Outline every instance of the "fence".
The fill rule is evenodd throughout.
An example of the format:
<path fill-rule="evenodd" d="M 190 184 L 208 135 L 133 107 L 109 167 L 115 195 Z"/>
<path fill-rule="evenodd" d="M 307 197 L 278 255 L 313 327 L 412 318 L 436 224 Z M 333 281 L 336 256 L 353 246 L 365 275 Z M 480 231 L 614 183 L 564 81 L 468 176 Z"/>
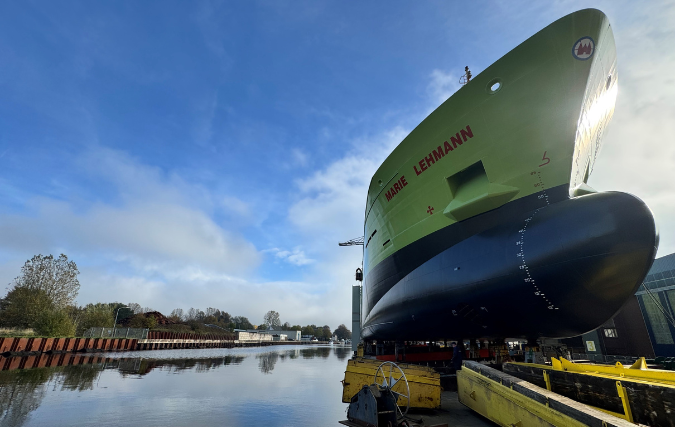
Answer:
<path fill-rule="evenodd" d="M 88 338 L 118 338 L 141 339 L 147 339 L 149 329 L 137 328 L 111 328 L 96 327 L 87 329 L 82 336 Z"/>

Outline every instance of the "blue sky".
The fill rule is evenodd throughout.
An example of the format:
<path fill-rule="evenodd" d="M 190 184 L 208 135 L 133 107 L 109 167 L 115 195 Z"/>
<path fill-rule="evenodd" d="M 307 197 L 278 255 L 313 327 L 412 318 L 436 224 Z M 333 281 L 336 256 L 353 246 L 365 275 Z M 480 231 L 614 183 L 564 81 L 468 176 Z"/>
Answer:
<path fill-rule="evenodd" d="M 37 253 L 66 253 L 77 262 L 82 274 L 79 302 L 111 301 L 136 302 L 168 313 L 175 307 L 216 307 L 259 323 L 267 310 L 279 310 L 282 322 L 348 324 L 353 270 L 360 265 L 360 248 L 337 248 L 337 242 L 361 235 L 366 186 L 374 170 L 399 141 L 457 88 L 457 80 L 466 64 L 477 74 L 522 41 L 565 14 L 587 7 L 597 7 L 609 15 L 618 45 L 620 90 L 616 111 L 590 184 L 601 190 L 624 190 L 642 197 L 654 211 L 662 231 L 660 255 L 675 251 L 673 215 L 675 84 L 672 74 L 675 58 L 675 8 L 673 2 L 353 2 L 170 2 L 22 2 L 0 4 L 0 157 L 0 279 L 9 284 L 27 258 Z"/>

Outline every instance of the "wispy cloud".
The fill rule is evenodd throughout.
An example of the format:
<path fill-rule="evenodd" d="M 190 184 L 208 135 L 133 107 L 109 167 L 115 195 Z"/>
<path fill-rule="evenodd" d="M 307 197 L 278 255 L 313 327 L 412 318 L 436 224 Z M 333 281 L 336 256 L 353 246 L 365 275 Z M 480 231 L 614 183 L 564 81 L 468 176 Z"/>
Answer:
<path fill-rule="evenodd" d="M 190 185 L 175 175 L 166 176 L 158 169 L 141 164 L 120 152 L 99 148 L 87 152 L 75 162 L 92 178 L 105 181 L 115 193 L 107 202 L 98 201 L 86 204 L 75 204 L 68 201 L 35 196 L 27 202 L 28 214 L 0 214 L 0 232 L 3 236 L 0 246 L 3 250 L 27 254 L 52 252 L 58 247 L 73 253 L 84 254 L 88 257 L 124 261 L 130 271 L 144 271 L 140 266 L 162 265 L 153 273 L 162 277 L 171 277 L 173 271 L 197 265 L 215 272 L 244 275 L 259 264 L 260 257 L 255 247 L 242 236 L 215 223 L 206 210 L 210 205 L 210 197 L 203 197 L 203 189 Z M 231 196 L 229 206 L 237 205 L 236 199 Z M 243 202 L 234 209 L 242 210 Z"/>
<path fill-rule="evenodd" d="M 268 249 L 263 251 L 273 254 L 275 258 L 279 259 L 294 265 L 299 266 L 307 265 L 313 263 L 315 260 L 309 258 L 305 255 L 304 251 L 297 247 L 291 250 L 284 250 L 277 248 Z"/>
<path fill-rule="evenodd" d="M 459 77 L 465 73 L 459 73 L 434 69 L 431 73 L 430 78 L 430 82 L 428 86 L 428 91 L 433 100 L 440 104 L 444 102 L 460 88 Z"/>

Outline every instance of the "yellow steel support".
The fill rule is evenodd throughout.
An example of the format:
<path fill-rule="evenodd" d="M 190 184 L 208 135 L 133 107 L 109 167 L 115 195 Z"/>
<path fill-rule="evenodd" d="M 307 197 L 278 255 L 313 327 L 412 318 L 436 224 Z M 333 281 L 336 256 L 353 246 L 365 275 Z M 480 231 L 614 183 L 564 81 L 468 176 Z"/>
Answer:
<path fill-rule="evenodd" d="M 486 367 L 470 366 L 465 365 L 458 373 L 458 396 L 461 403 L 503 427 L 517 426 L 522 427 L 538 426 L 581 427 L 591 424 L 596 425 L 621 427 L 636 426 L 624 420 L 579 403 L 516 378 Z M 487 371 L 494 372 L 490 375 Z"/>
<path fill-rule="evenodd" d="M 563 414 L 537 402 L 513 390 L 468 369 L 462 369 L 458 374 L 458 392 L 460 402 L 496 423 L 505 427 L 517 425 L 524 426 L 545 426 L 584 427 L 584 423 L 577 421 Z"/>
<path fill-rule="evenodd" d="M 631 410 L 628 396 L 626 390 L 620 381 L 617 381 L 616 384 L 617 390 L 623 406 L 625 419 L 630 422 L 633 422 L 633 418 Z"/>
<path fill-rule="evenodd" d="M 667 370 L 649 369 L 644 358 L 640 358 L 630 366 L 625 366 L 619 362 L 612 365 L 601 365 L 589 363 L 574 363 L 563 358 L 557 359 L 553 357 L 551 366 L 546 365 L 510 362 L 510 364 L 523 366 L 529 368 L 541 369 L 546 387 L 549 391 L 556 380 L 555 372 L 564 372 L 607 380 L 615 381 L 617 393 L 623 409 L 623 414 L 611 410 L 595 407 L 593 408 L 631 422 L 637 420 L 644 420 L 654 409 L 645 405 L 652 399 L 656 399 L 656 405 L 659 406 L 658 400 L 662 400 L 666 396 L 672 396 L 675 389 L 675 372 Z M 637 390 L 641 390 L 648 395 L 638 395 Z M 658 418 L 662 420 L 663 413 Z M 527 372 L 535 372 L 533 369 Z M 609 392 L 605 388 L 605 393 Z"/>
<path fill-rule="evenodd" d="M 643 357 L 629 367 L 625 366 L 619 362 L 614 365 L 602 365 L 586 363 L 574 363 L 564 358 L 557 359 L 552 357 L 552 366 L 511 362 L 516 365 L 534 366 L 543 369 L 552 369 L 558 371 L 566 371 L 611 378 L 620 378 L 635 381 L 635 380 L 666 385 L 669 386 L 675 386 L 675 371 L 653 369 L 649 369 Z"/>
<path fill-rule="evenodd" d="M 543 370 L 543 375 L 547 390 L 550 391 L 552 391 L 550 378 L 548 372 L 545 370 Z"/>
<path fill-rule="evenodd" d="M 417 365 L 397 364 L 403 370 L 408 381 L 410 393 L 410 408 L 438 408 L 441 404 L 441 396 L 440 375 L 431 368 Z M 364 385 L 373 384 L 376 371 L 383 361 L 356 357 L 348 361 L 343 382 L 343 390 L 342 401 L 346 403 L 350 402 L 352 397 L 358 393 Z M 405 406 L 407 402 L 405 398 L 399 397 L 398 404 Z M 397 380 L 401 377 L 400 373 L 394 372 L 392 377 Z M 399 382 L 396 386 L 403 386 L 403 382 Z"/>

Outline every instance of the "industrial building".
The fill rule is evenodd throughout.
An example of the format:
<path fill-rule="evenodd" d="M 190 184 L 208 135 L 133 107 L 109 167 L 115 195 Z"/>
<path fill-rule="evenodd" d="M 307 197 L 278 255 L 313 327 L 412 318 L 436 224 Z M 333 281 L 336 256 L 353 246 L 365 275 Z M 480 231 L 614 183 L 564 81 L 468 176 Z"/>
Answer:
<path fill-rule="evenodd" d="M 647 330 L 656 356 L 675 356 L 675 253 L 654 260 L 653 265 L 642 286 L 636 294 L 644 319 Z"/>
<path fill-rule="evenodd" d="M 286 335 L 286 340 L 293 341 L 301 341 L 301 331 L 289 330 L 283 330 L 279 327 L 270 327 L 267 329 L 255 329 L 241 330 L 244 331 L 254 333 L 276 335 Z"/>
<path fill-rule="evenodd" d="M 607 356 L 644 356 L 650 358 L 660 356 L 675 357 L 675 253 L 655 260 L 643 284 L 634 295 L 614 317 L 600 327 L 580 337 L 564 340 L 573 353 L 586 353 L 582 357 L 603 362 Z"/>

